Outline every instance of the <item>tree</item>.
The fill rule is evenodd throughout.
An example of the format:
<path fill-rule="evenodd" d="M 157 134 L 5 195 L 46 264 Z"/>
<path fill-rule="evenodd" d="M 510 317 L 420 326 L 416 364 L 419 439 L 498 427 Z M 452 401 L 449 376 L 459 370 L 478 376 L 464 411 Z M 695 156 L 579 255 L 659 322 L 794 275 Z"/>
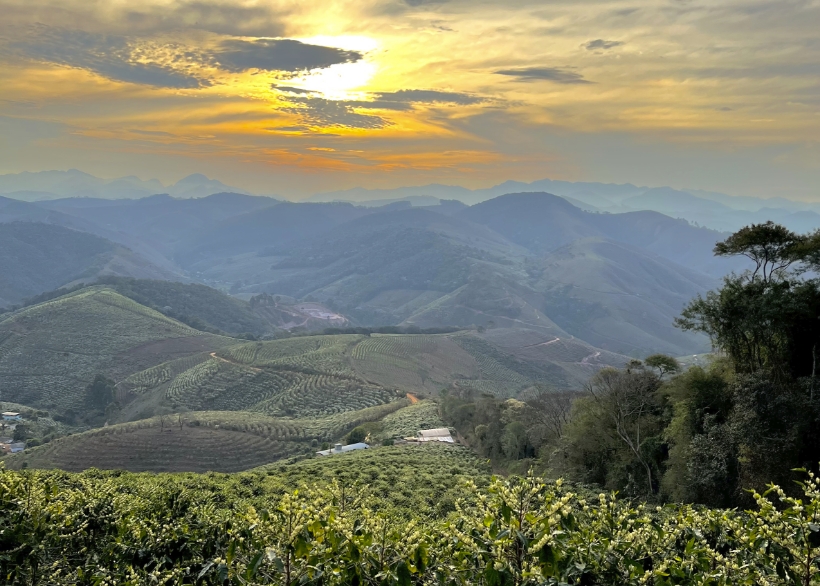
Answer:
<path fill-rule="evenodd" d="M 367 436 L 367 431 L 362 427 L 360 426 L 353 429 L 348 435 L 346 439 L 348 445 L 358 443 L 364 442 Z"/>
<path fill-rule="evenodd" d="M 675 358 L 661 354 L 655 354 L 648 357 L 644 360 L 645 365 L 658 371 L 658 375 L 662 380 L 665 375 L 670 373 L 674 374 L 680 371 L 680 365 Z"/>
<path fill-rule="evenodd" d="M 610 420 L 615 434 L 645 471 L 648 494 L 656 493 L 656 479 L 653 472 L 653 464 L 647 454 L 644 443 L 658 432 L 658 416 L 660 404 L 657 392 L 660 386 L 660 379 L 653 374 L 642 370 L 628 370 L 624 371 L 608 368 L 595 375 L 587 387 L 588 393 L 602 409 L 606 418 Z"/>
<path fill-rule="evenodd" d="M 724 241 L 716 244 L 714 250 L 715 256 L 729 256 L 744 255 L 756 264 L 752 274 L 752 280 L 760 276 L 765 283 L 776 278 L 782 278 L 786 270 L 793 264 L 807 258 L 813 247 L 813 241 L 807 236 L 798 235 L 781 225 L 769 221 L 762 224 L 753 224 L 737 231 Z"/>
<path fill-rule="evenodd" d="M 93 382 L 86 387 L 86 400 L 90 406 L 103 410 L 113 401 L 116 382 L 99 373 L 94 379 Z"/>
<path fill-rule="evenodd" d="M 556 391 L 542 387 L 537 390 L 536 396 L 526 401 L 528 408 L 525 414 L 525 420 L 530 429 L 530 436 L 542 440 L 535 443 L 541 443 L 545 441 L 560 440 L 564 432 L 564 427 L 569 423 L 573 400 L 580 394 L 576 392 Z"/>

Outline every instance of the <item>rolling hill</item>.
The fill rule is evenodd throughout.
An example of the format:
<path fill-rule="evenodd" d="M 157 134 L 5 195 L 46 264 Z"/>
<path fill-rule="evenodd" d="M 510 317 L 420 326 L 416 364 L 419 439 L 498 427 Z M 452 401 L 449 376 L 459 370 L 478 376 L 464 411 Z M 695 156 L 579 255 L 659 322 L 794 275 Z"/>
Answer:
<path fill-rule="evenodd" d="M 58 468 L 70 471 L 80 471 L 90 468 L 161 472 L 238 472 L 292 457 L 311 454 L 318 449 L 319 442 L 334 441 L 362 423 L 379 420 L 392 413 L 400 412 L 409 403 L 405 398 L 379 407 L 344 413 L 338 416 L 313 419 L 282 420 L 251 413 L 221 412 L 192 412 L 153 418 L 101 428 L 57 439 L 47 444 L 3 460 L 12 469 L 25 465 L 35 468 Z"/>
<path fill-rule="evenodd" d="M 121 420 L 143 419 L 156 413 L 186 411 L 248 411 L 282 418 L 323 417 L 390 403 L 408 393 L 434 393 L 451 385 L 467 387 L 505 397 L 516 396 L 539 384 L 562 388 L 578 388 L 593 373 L 603 366 L 624 364 L 627 358 L 613 353 L 604 353 L 569 337 L 555 345 L 555 338 L 508 330 L 492 330 L 483 335 L 467 332 L 433 335 L 389 334 L 315 336 L 232 345 L 213 352 L 205 352 L 161 364 L 133 374 L 118 384 L 119 397 L 124 407 L 120 415 Z M 523 346 L 535 346 L 551 340 L 537 353 L 523 353 Z M 508 331 L 505 343 L 509 349 L 496 345 L 493 340 Z M 515 347 L 515 340 L 521 340 L 521 347 Z"/>
<path fill-rule="evenodd" d="M 160 279 L 171 279 L 172 275 L 123 247 L 97 236 L 53 224 L 30 222 L 0 223 L 0 307 L 17 304 L 27 298 L 79 281 L 89 281 L 103 275 L 113 275 Z"/>
<path fill-rule="evenodd" d="M 96 233 L 116 232 L 119 239 L 149 258 L 161 257 L 165 264 L 197 281 L 246 299 L 261 293 L 288 299 L 292 308 L 299 302 L 319 302 L 353 325 L 477 326 L 528 329 L 565 339 L 573 336 L 595 347 L 607 341 L 606 349 L 637 356 L 663 349 L 678 354 L 701 353 L 704 339 L 685 335 L 669 327 L 688 296 L 704 292 L 720 275 L 745 266 L 740 262 L 712 256 L 713 245 L 724 235 L 650 211 L 611 214 L 584 212 L 559 196 L 530 192 L 504 195 L 469 207 L 438 205 L 412 208 L 407 202 L 368 209 L 340 203 L 295 204 L 236 194 L 221 194 L 183 201 L 167 196 L 121 201 L 66 199 L 36 204 L 43 211 L 96 226 Z M 260 319 L 252 329 L 249 315 L 244 330 L 257 336 L 277 327 L 321 328 L 325 323 L 277 302 L 255 312 Z M 560 249 L 588 239 L 613 242 L 635 258 L 627 263 L 624 256 L 599 255 L 594 263 L 587 254 L 557 254 Z M 601 284 L 599 290 L 624 296 L 613 310 L 591 312 L 587 325 L 576 324 L 575 315 L 585 303 L 590 309 L 617 297 L 610 293 L 593 299 L 581 281 Z M 648 284 L 645 266 L 651 256 L 656 264 L 667 264 L 667 279 Z M 215 311 L 198 326 L 240 334 L 236 327 L 217 324 Z M 626 308 L 625 298 L 646 299 L 650 288 L 652 309 Z M 172 316 L 185 320 L 192 312 L 175 309 L 179 303 L 148 304 L 155 308 L 172 307 Z M 682 288 L 675 272 L 691 285 Z"/>
<path fill-rule="evenodd" d="M 203 333 L 137 303 L 105 287 L 92 287 L 3 316 L 0 322 L 0 385 L 5 399 L 58 412 L 83 410 L 85 403 L 85 388 L 97 374 L 104 374 L 116 380 L 171 359 L 205 351 L 211 351 L 236 342 L 230 338 Z"/>
<path fill-rule="evenodd" d="M 708 338 L 681 331 L 674 327 L 674 320 L 687 302 L 703 291 L 717 287 L 717 280 L 695 272 L 633 246 L 604 239 L 586 239 L 576 241 L 549 254 L 540 261 L 535 286 L 536 290 L 544 292 L 542 309 L 565 331 L 601 349 L 640 356 L 658 352 L 677 355 L 709 352 L 711 347 Z"/>

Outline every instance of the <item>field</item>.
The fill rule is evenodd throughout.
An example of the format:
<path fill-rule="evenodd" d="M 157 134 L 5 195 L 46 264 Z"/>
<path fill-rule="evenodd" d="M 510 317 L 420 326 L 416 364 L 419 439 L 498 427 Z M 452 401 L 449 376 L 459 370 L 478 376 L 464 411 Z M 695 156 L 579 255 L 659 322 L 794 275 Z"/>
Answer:
<path fill-rule="evenodd" d="M 405 399 L 358 411 L 351 411 L 326 417 L 289 420 L 274 419 L 263 415 L 243 412 L 196 412 L 164 416 L 101 428 L 57 439 L 44 445 L 4 459 L 9 468 L 58 468 L 71 471 L 80 471 L 90 468 L 164 472 L 202 471 L 235 472 L 245 470 L 294 456 L 310 455 L 318 449 L 321 442 L 334 441 L 358 425 L 380 419 L 406 406 L 409 402 Z"/>
<path fill-rule="evenodd" d="M 158 365 L 125 378 L 117 387 L 125 407 L 118 421 L 146 418 L 157 413 L 187 411 L 247 411 L 279 418 L 318 417 L 362 409 L 390 402 L 407 393 L 433 394 L 454 384 L 503 397 L 513 397 L 539 384 L 553 385 L 560 380 L 565 388 L 607 363 L 603 361 L 586 364 L 587 355 L 576 352 L 576 364 L 551 362 L 531 349 L 529 355 L 520 348 L 501 348 L 484 337 L 468 332 L 435 335 L 390 334 L 310 336 L 265 342 L 238 343 L 213 352 L 204 352 Z M 575 367 L 575 376 L 566 375 L 570 365 Z M 620 356 L 612 355 L 609 363 L 616 363 Z M 511 337 L 507 336 L 502 341 L 509 344 Z"/>
<path fill-rule="evenodd" d="M 5 317 L 0 323 L 0 385 L 5 399 L 56 412 L 82 408 L 85 388 L 97 374 L 103 373 L 117 380 L 166 360 L 209 348 L 216 349 L 232 342 L 229 338 L 203 334 L 103 287 L 94 287 L 18 311 Z"/>

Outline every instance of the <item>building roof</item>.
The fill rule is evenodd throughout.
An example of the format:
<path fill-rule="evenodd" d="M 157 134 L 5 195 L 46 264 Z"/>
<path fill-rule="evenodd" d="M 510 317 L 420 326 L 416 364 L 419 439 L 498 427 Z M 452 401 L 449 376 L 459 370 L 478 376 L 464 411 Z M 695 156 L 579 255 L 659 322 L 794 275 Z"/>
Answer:
<path fill-rule="evenodd" d="M 4 412 L 3 411 L 2 416 L 7 417 L 15 417 L 20 415 L 19 413 L 15 412 Z"/>
<path fill-rule="evenodd" d="M 434 429 L 420 430 L 418 433 L 419 437 L 425 438 L 446 437 L 451 436 L 451 431 L 447 428 L 436 428 Z"/>
<path fill-rule="evenodd" d="M 343 446 L 341 444 L 337 444 L 332 448 L 327 450 L 317 451 L 316 454 L 321 456 L 327 455 L 338 454 L 358 450 L 371 448 L 368 444 L 364 443 L 355 443 Z"/>

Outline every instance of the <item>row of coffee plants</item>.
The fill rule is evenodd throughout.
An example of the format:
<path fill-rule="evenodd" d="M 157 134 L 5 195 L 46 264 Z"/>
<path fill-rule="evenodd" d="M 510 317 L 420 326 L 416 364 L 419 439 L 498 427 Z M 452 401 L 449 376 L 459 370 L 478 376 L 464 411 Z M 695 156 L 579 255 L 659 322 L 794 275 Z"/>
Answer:
<path fill-rule="evenodd" d="M 789 497 L 775 486 L 765 494 L 755 494 L 756 509 L 746 512 L 675 505 L 652 507 L 617 499 L 613 494 L 588 495 L 557 482 L 547 483 L 535 477 L 495 479 L 484 489 L 467 481 L 454 511 L 441 519 L 396 517 L 373 505 L 366 493 L 339 482 L 289 492 L 255 503 L 220 488 L 218 478 L 99 474 L 93 472 L 79 475 L 45 472 L 15 472 L 0 470 L 0 580 L 10 584 L 256 584 L 505 585 L 583 584 L 614 585 L 809 585 L 820 583 L 817 555 L 820 547 L 820 480 L 808 474 L 800 498 Z M 233 484 L 241 491 L 243 480 Z"/>

